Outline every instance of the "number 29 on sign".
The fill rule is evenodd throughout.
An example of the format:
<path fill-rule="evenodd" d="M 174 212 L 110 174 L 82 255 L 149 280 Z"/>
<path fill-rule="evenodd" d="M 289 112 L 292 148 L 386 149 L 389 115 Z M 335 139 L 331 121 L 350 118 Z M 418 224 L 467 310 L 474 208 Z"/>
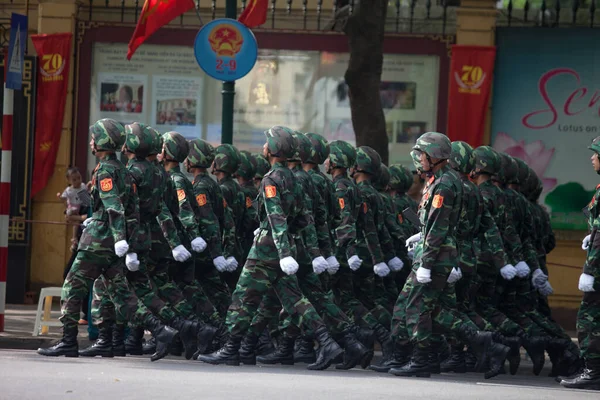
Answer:
<path fill-rule="evenodd" d="M 216 70 L 223 73 L 226 68 L 230 73 L 234 73 L 236 71 L 237 65 L 236 60 L 232 58 L 227 61 L 226 61 L 222 58 L 217 58 L 216 61 Z"/>

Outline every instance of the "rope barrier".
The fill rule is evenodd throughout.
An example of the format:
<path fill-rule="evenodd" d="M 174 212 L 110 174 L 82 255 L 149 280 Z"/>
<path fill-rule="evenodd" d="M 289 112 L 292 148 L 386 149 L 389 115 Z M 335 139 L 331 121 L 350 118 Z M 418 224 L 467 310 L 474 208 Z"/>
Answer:
<path fill-rule="evenodd" d="M 32 220 L 27 220 L 23 218 L 15 217 L 10 219 L 11 222 L 21 222 L 34 224 L 38 224 L 59 225 L 65 225 L 69 226 L 82 224 L 82 222 L 79 223 L 75 222 L 60 222 L 54 221 Z"/>

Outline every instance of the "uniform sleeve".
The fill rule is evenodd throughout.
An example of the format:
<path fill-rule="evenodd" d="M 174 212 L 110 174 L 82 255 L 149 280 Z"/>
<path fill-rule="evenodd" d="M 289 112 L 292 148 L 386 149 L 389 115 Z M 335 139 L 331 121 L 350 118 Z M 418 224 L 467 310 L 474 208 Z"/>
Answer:
<path fill-rule="evenodd" d="M 281 200 L 281 190 L 271 177 L 264 177 L 263 179 L 260 196 L 263 196 L 267 220 L 272 232 L 272 237 L 280 259 L 286 258 L 291 256 L 291 248 L 288 236 L 288 231 L 287 218 L 283 211 Z"/>
<path fill-rule="evenodd" d="M 161 202 L 158 216 L 156 218 L 158 223 L 165 238 L 169 244 L 172 249 L 182 244 L 181 243 L 175 224 L 173 217 L 166 203 L 163 198 Z"/>
<path fill-rule="evenodd" d="M 391 238 L 391 242 L 395 253 L 395 248 L 394 243 L 401 243 L 405 237 L 404 232 L 399 222 L 397 217 L 397 213 L 395 207 L 390 198 L 384 198 L 384 202 L 385 206 L 384 213 L 385 224 Z"/>
<path fill-rule="evenodd" d="M 195 185 L 194 188 L 195 201 L 197 202 L 198 208 L 198 219 L 200 231 L 203 238 L 207 242 L 207 247 L 212 259 L 216 258 L 223 255 L 222 246 L 220 225 L 208 192 L 207 188 L 200 185 Z"/>
<path fill-rule="evenodd" d="M 222 234 L 223 252 L 226 257 L 231 257 L 229 256 L 238 257 L 239 255 L 239 242 L 237 242 L 235 221 L 232 209 L 229 207 L 224 207 L 223 214 L 223 227 Z"/>
<path fill-rule="evenodd" d="M 99 196 L 108 216 L 108 224 L 115 243 L 128 239 L 127 231 L 129 225 L 126 220 L 124 206 L 121 200 L 120 194 L 116 183 L 111 175 L 106 171 L 99 169 L 97 172 L 97 182 L 99 182 Z M 132 227 L 136 232 L 132 235 L 136 238 L 138 226 Z M 139 223 L 139 212 L 137 222 Z"/>
<path fill-rule="evenodd" d="M 532 271 L 538 269 L 539 267 L 538 255 L 535 244 L 535 237 L 536 233 L 534 229 L 531 228 L 535 226 L 534 216 L 530 207 L 528 207 L 527 200 L 521 197 L 519 200 L 519 206 L 523 213 L 524 219 L 522 222 L 522 228 L 520 233 L 520 237 L 522 246 L 522 253 L 523 257 L 520 261 L 525 261 L 529 266 Z"/>
<path fill-rule="evenodd" d="M 433 198 L 427 217 L 423 247 L 423 251 L 421 260 L 423 268 L 430 269 L 434 265 L 440 254 L 443 245 L 446 241 L 450 228 L 449 223 L 451 215 L 457 199 L 454 191 L 439 183 L 432 194 Z"/>
<path fill-rule="evenodd" d="M 372 258 L 373 265 L 384 262 L 382 251 L 380 244 L 378 230 L 375 219 L 375 212 L 373 209 L 372 204 L 369 200 L 368 195 L 362 194 L 362 203 L 358 219 L 358 228 L 362 230 L 366 243 Z"/>
<path fill-rule="evenodd" d="M 315 225 L 315 232 L 318 243 L 318 249 L 320 250 L 320 254 L 326 258 L 330 257 L 333 254 L 332 249 L 331 238 L 328 221 L 328 211 L 325 199 L 318 190 L 315 190 L 314 197 L 314 203 L 313 205 Z"/>
<path fill-rule="evenodd" d="M 523 259 L 521 239 L 517 233 L 513 220 L 513 214 L 510 209 L 515 206 L 510 202 L 507 195 L 506 197 L 506 202 L 500 206 L 504 217 L 504 226 L 501 232 L 509 262 L 514 265 Z"/>
<path fill-rule="evenodd" d="M 186 190 L 185 183 L 180 179 L 173 179 L 178 200 L 180 211 L 178 217 L 179 220 L 183 226 L 190 240 L 192 240 L 200 236 L 198 228 L 198 223 L 196 217 L 196 215 L 191 203 L 194 199 L 189 199 Z"/>
<path fill-rule="evenodd" d="M 334 231 L 338 242 L 337 244 L 339 249 L 346 249 L 347 258 L 349 259 L 353 256 L 357 255 L 355 244 L 356 244 L 356 220 L 352 212 L 352 201 L 350 189 L 346 187 L 341 187 L 337 186 L 335 193 L 339 204 L 340 214 L 340 222 Z"/>
<path fill-rule="evenodd" d="M 556 247 L 556 238 L 553 229 L 552 230 L 549 214 L 542 208 L 538 205 L 535 205 L 535 207 L 539 207 L 539 213 L 542 219 L 544 228 L 544 242 L 543 242 L 545 253 L 548 254 Z"/>
<path fill-rule="evenodd" d="M 484 207 L 480 222 L 480 228 L 489 250 L 491 252 L 493 264 L 498 272 L 508 263 L 504 249 L 501 234 L 496 224 L 487 207 Z"/>
<path fill-rule="evenodd" d="M 254 199 L 250 197 L 249 193 L 243 193 L 244 201 L 244 209 L 242 221 L 242 232 L 248 232 L 252 233 L 254 230 L 258 228 L 258 217 L 256 209 L 253 205 Z"/>

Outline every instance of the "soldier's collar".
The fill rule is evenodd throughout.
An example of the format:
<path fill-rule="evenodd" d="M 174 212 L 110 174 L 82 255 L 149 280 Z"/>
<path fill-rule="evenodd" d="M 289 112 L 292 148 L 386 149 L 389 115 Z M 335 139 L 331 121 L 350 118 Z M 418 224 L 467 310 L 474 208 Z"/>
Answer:
<path fill-rule="evenodd" d="M 116 160 L 117 158 L 116 153 L 107 153 L 99 160 Z"/>
<path fill-rule="evenodd" d="M 271 169 L 278 168 L 287 168 L 287 167 L 284 162 L 276 161 L 278 162 L 274 162 Z"/>

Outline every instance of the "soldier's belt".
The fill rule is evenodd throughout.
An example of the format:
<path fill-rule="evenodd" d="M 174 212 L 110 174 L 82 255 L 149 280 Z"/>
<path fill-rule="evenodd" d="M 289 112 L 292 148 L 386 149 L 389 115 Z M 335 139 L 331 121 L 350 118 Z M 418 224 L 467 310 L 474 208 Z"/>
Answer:
<path fill-rule="evenodd" d="M 91 218 L 94 220 L 96 220 L 104 222 L 108 222 L 108 213 L 104 212 L 94 212 Z"/>

